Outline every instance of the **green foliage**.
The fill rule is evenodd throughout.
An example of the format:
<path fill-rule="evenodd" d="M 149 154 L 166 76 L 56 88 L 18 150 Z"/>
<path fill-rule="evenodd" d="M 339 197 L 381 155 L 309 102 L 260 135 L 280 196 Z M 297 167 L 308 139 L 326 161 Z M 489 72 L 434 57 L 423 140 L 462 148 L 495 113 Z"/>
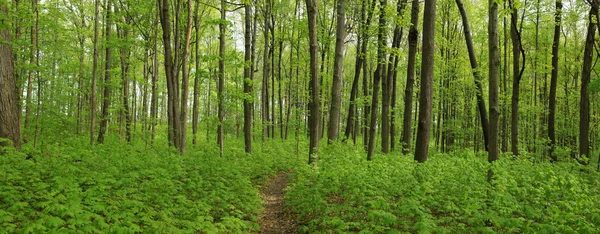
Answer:
<path fill-rule="evenodd" d="M 297 211 L 303 225 L 300 230 L 311 233 L 340 233 L 351 232 L 374 233 L 582 233 L 593 233 L 600 228 L 600 174 L 592 169 L 573 162 L 553 163 L 535 163 L 531 160 L 505 157 L 490 166 L 485 156 L 474 156 L 469 152 L 458 152 L 453 155 L 436 155 L 424 164 L 415 163 L 410 156 L 391 155 L 377 155 L 373 161 L 366 161 L 361 149 L 352 149 L 335 146 L 325 150 L 320 156 L 318 166 L 296 169 L 297 175 L 287 195 L 288 204 Z M 485 180 L 489 167 L 494 171 L 494 179 L 491 184 Z"/>
<path fill-rule="evenodd" d="M 52 232 L 117 233 L 247 233 L 258 229 L 257 215 L 261 209 L 261 203 L 256 186 L 269 175 L 281 170 L 288 170 L 296 159 L 279 144 L 280 148 L 255 146 L 255 155 L 245 155 L 241 142 L 232 143 L 226 150 L 227 154 L 222 158 L 218 156 L 218 149 L 212 144 L 190 146 L 189 155 L 183 157 L 170 153 L 167 148 L 149 148 L 144 151 L 142 146 L 132 146 L 116 143 L 110 143 L 92 148 L 86 145 L 86 139 L 70 139 L 61 144 L 48 145 L 43 152 L 20 153 L 11 151 L 0 157 L 0 233 L 43 233 Z"/>

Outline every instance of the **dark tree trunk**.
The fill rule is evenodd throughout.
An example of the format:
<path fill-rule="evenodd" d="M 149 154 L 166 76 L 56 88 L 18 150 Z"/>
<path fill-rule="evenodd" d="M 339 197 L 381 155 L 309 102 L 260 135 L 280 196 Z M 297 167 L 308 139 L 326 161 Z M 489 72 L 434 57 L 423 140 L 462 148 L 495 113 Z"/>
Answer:
<path fill-rule="evenodd" d="M 386 41 L 385 39 L 387 31 L 386 29 L 387 25 L 385 15 L 385 11 L 387 0 L 380 0 L 380 11 L 378 33 L 377 51 L 378 55 L 377 62 L 377 67 L 374 74 L 373 89 L 371 107 L 370 121 L 369 128 L 369 137 L 367 153 L 367 160 L 371 160 L 373 156 L 374 152 L 376 137 L 376 131 L 378 115 L 379 89 L 382 77 L 385 77 L 385 64 L 386 54 L 385 49 Z"/>
<path fill-rule="evenodd" d="M 0 64 L 0 138 L 6 138 L 13 142 L 9 143 L 5 142 L 0 143 L 3 146 L 13 146 L 20 151 L 21 147 L 21 128 L 20 109 L 19 105 L 17 83 L 14 71 L 13 51 L 10 42 L 10 31 L 6 27 L 0 31 L 0 38 L 3 38 L 0 42 Z M 0 13 L 3 18 L 8 18 L 8 9 L 3 4 L 0 8 Z"/>
<path fill-rule="evenodd" d="M 331 92 L 331 99 L 328 130 L 328 143 L 336 141 L 339 135 L 340 115 L 341 107 L 343 70 L 344 48 L 344 42 L 346 35 L 345 10 L 345 0 L 337 0 L 337 12 L 336 35 L 335 55 L 334 62 L 333 80 Z"/>
<path fill-rule="evenodd" d="M 418 127 L 414 159 L 419 162 L 423 163 L 427 160 L 430 136 L 430 129 L 432 117 L 432 98 L 435 49 L 434 41 L 435 35 L 436 7 L 436 0 L 425 0 L 423 28 L 423 45 L 421 73 L 421 79 L 419 103 L 419 114 Z"/>
<path fill-rule="evenodd" d="M 418 0 L 412 0 L 411 11 L 411 25 L 409 31 L 408 40 L 409 46 L 408 53 L 407 80 L 405 89 L 403 123 L 402 142 L 403 153 L 405 154 L 409 153 L 411 148 L 412 128 L 412 115 L 413 93 L 413 88 L 415 80 L 415 66 L 417 47 L 419 35 L 418 29 L 419 5 L 420 4 Z"/>
<path fill-rule="evenodd" d="M 521 39 L 520 34 L 517 28 L 518 13 L 511 0 L 509 0 L 511 12 L 511 35 L 513 59 L 513 81 L 511 105 L 511 150 L 514 155 L 517 156 L 519 155 L 518 148 L 518 111 L 519 95 L 520 91 L 519 89 L 523 68 L 520 64 L 520 56 L 523 52 L 521 46 Z M 525 60 L 524 55 L 523 57 L 523 63 Z M 497 26 L 495 26 L 495 27 L 497 31 Z"/>
<path fill-rule="evenodd" d="M 198 108 L 199 106 L 199 102 L 198 98 L 199 92 L 200 86 L 199 88 L 200 76 L 200 60 L 199 51 L 200 43 L 199 45 L 200 37 L 200 22 L 198 9 L 199 4 L 195 4 L 195 17 L 194 21 L 195 25 L 195 37 L 196 41 L 195 48 L 195 67 L 194 88 L 193 93 L 192 128 L 193 137 L 192 142 L 195 145 L 197 142 L 198 124 L 199 112 Z"/>
<path fill-rule="evenodd" d="M 221 158 L 223 156 L 224 138 L 223 130 L 224 110 L 224 77 L 225 73 L 224 69 L 225 43 L 225 25 L 224 21 L 226 20 L 226 4 L 225 0 L 221 0 L 221 10 L 220 8 L 221 16 L 221 22 L 219 25 L 219 65 L 218 84 L 218 88 L 217 92 L 218 96 L 218 118 L 217 141 L 219 146 Z"/>
<path fill-rule="evenodd" d="M 95 132 L 96 110 L 96 99 L 97 85 L 98 65 L 99 55 L 98 48 L 99 40 L 98 42 L 99 30 L 99 10 L 100 0 L 95 0 L 94 29 L 94 37 L 93 41 L 94 45 L 93 52 L 93 65 L 91 85 L 90 100 L 90 145 L 93 145 L 95 140 L 94 134 Z"/>
<path fill-rule="evenodd" d="M 557 155 L 554 154 L 555 144 L 556 146 L 555 127 L 556 103 L 556 94 L 558 78 L 558 68 L 559 50 L 561 23 L 562 4 L 561 0 L 556 0 L 554 35 L 552 47 L 552 68 L 550 90 L 549 108 L 548 127 L 548 135 L 550 142 L 549 154 L 553 162 L 558 160 Z"/>
<path fill-rule="evenodd" d="M 595 33 L 597 25 L 595 18 L 598 14 L 598 3 L 595 1 L 591 1 L 592 3 L 590 12 L 584 51 L 583 58 L 584 56 L 581 79 L 582 81 L 580 91 L 580 110 L 579 133 L 579 153 L 580 157 L 584 156 L 589 157 L 589 133 L 590 111 L 590 104 L 588 88 L 590 81 L 593 59 L 593 54 L 595 39 Z"/>
<path fill-rule="evenodd" d="M 245 48 L 244 55 L 244 75 L 243 90 L 245 95 L 244 100 L 244 131 L 245 153 L 252 153 L 252 140 L 251 136 L 252 132 L 252 118 L 253 120 L 252 111 L 253 100 L 252 96 L 253 91 L 252 86 L 253 81 L 250 74 L 252 69 L 251 52 L 252 21 L 252 6 L 247 1 L 244 7 L 245 7 L 245 13 L 244 44 Z"/>
<path fill-rule="evenodd" d="M 269 31 L 271 27 L 270 20 L 270 0 L 265 0 L 264 27 L 264 33 L 263 31 L 264 39 L 263 67 L 262 102 L 262 120 L 263 130 L 262 137 L 263 143 L 270 134 L 270 117 L 269 119 L 270 114 L 269 107 L 270 103 L 269 98 L 269 79 L 271 74 L 270 55 L 270 35 Z"/>
<path fill-rule="evenodd" d="M 469 57 L 470 62 L 477 90 L 476 93 L 478 112 L 479 112 L 482 125 L 483 135 L 484 140 L 485 150 L 488 151 L 489 147 L 488 135 L 489 125 L 485 103 L 483 96 L 483 90 L 481 82 L 481 77 L 479 73 L 477 61 L 475 52 L 472 40 L 470 28 L 465 10 L 463 4 L 461 0 L 456 0 L 456 3 L 459 9 L 461 16 L 463 25 L 463 29 L 467 46 Z"/>
<path fill-rule="evenodd" d="M 309 43 L 310 61 L 310 71 L 309 94 L 310 98 L 309 105 L 309 130 L 310 134 L 308 163 L 311 164 L 318 158 L 319 134 L 320 111 L 319 92 L 318 61 L 317 17 L 318 15 L 318 0 L 306 0 L 308 20 Z"/>
<path fill-rule="evenodd" d="M 100 128 L 98 138 L 98 143 L 103 145 L 104 141 L 104 136 L 106 132 L 107 128 L 108 120 L 108 112 L 110 104 L 110 100 L 111 88 L 110 90 L 111 70 L 112 56 L 110 46 L 106 45 L 105 52 L 105 72 L 103 98 L 102 110 L 100 124 Z M 111 15 L 111 0 L 107 0 L 106 5 L 106 11 L 105 40 L 110 40 L 111 36 L 111 27 L 112 22 Z"/>

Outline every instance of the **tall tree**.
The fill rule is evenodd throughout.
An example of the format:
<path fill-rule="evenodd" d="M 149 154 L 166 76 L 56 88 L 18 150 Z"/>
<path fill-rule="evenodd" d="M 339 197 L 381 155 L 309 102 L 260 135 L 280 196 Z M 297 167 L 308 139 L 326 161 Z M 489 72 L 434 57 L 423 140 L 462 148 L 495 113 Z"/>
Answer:
<path fill-rule="evenodd" d="M 262 135 L 263 141 L 270 136 L 270 127 L 271 122 L 269 108 L 270 108 L 269 93 L 269 79 L 271 75 L 271 59 L 272 49 L 270 43 L 271 40 L 269 39 L 270 35 L 269 31 L 273 29 L 270 22 L 271 16 L 271 0 L 266 0 L 264 3 L 264 29 L 263 33 L 264 37 L 263 69 L 262 100 L 262 119 L 263 131 Z"/>
<path fill-rule="evenodd" d="M 335 55 L 334 62 L 334 67 L 332 88 L 330 109 L 328 131 L 328 142 L 330 143 L 337 140 L 339 133 L 340 115 L 341 107 L 342 89 L 344 46 L 346 34 L 345 11 L 345 0 L 337 0 L 337 12 L 336 35 Z"/>
<path fill-rule="evenodd" d="M 310 135 L 309 146 L 309 155 L 308 162 L 309 164 L 313 163 L 318 156 L 319 138 L 320 107 L 319 94 L 318 60 L 317 20 L 318 12 L 318 0 L 306 0 L 308 24 L 309 40 L 310 66 L 310 71 L 309 94 L 310 98 L 309 103 L 309 131 Z"/>
<path fill-rule="evenodd" d="M 500 111 L 499 108 L 499 69 L 500 63 L 499 59 L 498 18 L 498 3 L 493 0 L 489 0 L 488 42 L 489 58 L 488 57 L 489 65 L 489 101 L 490 105 L 489 109 L 490 115 L 489 146 L 488 153 L 488 161 L 492 162 L 497 160 L 499 155 L 498 143 L 499 131 L 498 133 Z M 488 173 L 488 180 L 491 180 L 491 170 Z"/>
<path fill-rule="evenodd" d="M 192 0 L 188 0 L 187 5 L 187 9 L 188 17 L 186 30 L 185 39 L 184 49 L 182 59 L 182 69 L 181 102 L 180 121 L 181 125 L 180 140 L 181 142 L 180 151 L 182 155 L 186 155 L 186 135 L 187 133 L 186 128 L 188 108 L 189 81 L 189 62 L 191 42 L 193 19 L 193 4 Z"/>
<path fill-rule="evenodd" d="M 475 51 L 472 40 L 470 27 L 464 6 L 461 0 L 456 0 L 457 6 L 461 15 L 463 26 L 463 30 L 467 46 L 468 53 L 471 67 L 475 82 L 476 88 L 477 88 L 476 95 L 478 111 L 480 115 L 484 140 L 485 150 L 488 151 L 489 147 L 488 133 L 489 129 L 489 124 L 487 116 L 487 111 L 485 106 L 485 102 L 483 96 L 483 90 L 481 82 L 481 78 L 478 67 Z"/>
<path fill-rule="evenodd" d="M 384 136 L 389 136 L 389 148 L 393 151 L 395 148 L 395 139 L 396 135 L 395 128 L 395 118 L 397 95 L 397 69 L 400 56 L 398 50 L 400 46 L 403 35 L 403 29 L 399 19 L 402 19 L 407 0 L 397 1 L 397 6 L 396 10 L 398 18 L 395 22 L 392 43 L 392 52 L 389 57 L 389 59 L 386 79 L 389 86 L 389 91 L 387 101 L 385 97 L 384 99 L 382 113 L 385 113 L 385 111 L 390 112 L 389 117 L 389 128 L 382 128 L 382 149 L 386 152 L 387 143 L 383 143 Z M 386 121 L 388 115 L 382 114 L 382 124 Z"/>
<path fill-rule="evenodd" d="M 226 0 L 221 0 L 221 6 L 220 10 L 221 16 L 221 21 L 219 24 L 219 61 L 218 84 L 218 88 L 217 92 L 218 96 L 218 117 L 217 140 L 220 151 L 220 155 L 223 156 L 224 138 L 223 128 L 224 112 L 224 82 L 225 70 L 224 66 L 225 46 L 225 38 L 226 4 Z"/>
<path fill-rule="evenodd" d="M 108 42 L 105 46 L 105 75 L 103 87 L 103 95 L 102 110 L 100 124 L 100 128 L 97 140 L 99 144 L 104 144 L 104 136 L 107 130 L 108 123 L 109 117 L 109 113 L 111 89 L 111 74 L 112 52 L 111 47 Z M 105 41 L 110 41 L 111 37 L 112 18 L 111 15 L 111 7 L 112 1 L 108 0 L 105 3 L 106 13 L 105 36 Z"/>
<path fill-rule="evenodd" d="M 559 51 L 559 47 L 561 28 L 562 0 L 556 0 L 555 7 L 554 35 L 552 47 L 552 68 L 550 90 L 549 108 L 548 125 L 548 136 L 550 141 L 550 145 L 549 154 L 552 161 L 557 161 L 557 155 L 554 154 L 555 144 L 556 144 L 555 129 L 556 102 L 556 94 L 558 79 L 558 69 Z"/>
<path fill-rule="evenodd" d="M 436 10 L 436 0 L 425 0 L 424 10 L 423 33 L 423 45 L 421 73 L 421 80 L 419 102 L 419 114 L 415 152 L 414 159 L 419 162 L 425 162 L 428 157 L 428 152 L 430 136 L 430 129 L 432 117 L 432 96 L 433 86 L 435 43 L 435 32 Z"/>
<path fill-rule="evenodd" d="M 245 16 L 244 21 L 245 25 L 244 30 L 244 73 L 243 90 L 245 95 L 244 100 L 244 131 L 245 153 L 252 153 L 252 122 L 253 118 L 252 113 L 253 100 L 252 95 L 253 91 L 252 84 L 252 78 L 250 74 L 252 67 L 251 55 L 252 31 L 252 6 L 249 1 L 246 1 L 244 6 L 245 10 Z"/>
<path fill-rule="evenodd" d="M 24 127 L 25 130 L 27 130 L 30 124 L 31 120 L 31 115 L 33 103 L 32 101 L 33 93 L 33 83 L 35 71 L 39 69 L 36 62 L 37 61 L 36 56 L 38 51 L 37 38 L 38 37 L 37 28 L 39 15 L 38 6 L 38 0 L 32 0 L 32 9 L 34 17 L 33 22 L 30 27 L 30 39 L 32 47 L 30 50 L 30 58 L 29 63 L 31 67 L 28 75 L 27 82 L 27 93 Z M 25 143 L 28 137 L 26 132 L 25 137 Z M 35 67 L 35 69 L 31 69 L 31 68 Z"/>
<path fill-rule="evenodd" d="M 9 143 L 5 142 L 0 142 L 0 145 L 4 146 L 9 145 L 13 146 L 17 149 L 21 150 L 21 129 L 20 110 L 18 96 L 17 81 L 14 72 L 13 49 L 12 51 L 10 33 L 8 27 L 0 29 L 0 57 L 3 59 L 0 59 L 0 138 L 6 138 L 13 142 Z M 6 5 L 3 2 L 0 6 L 0 14 L 3 19 L 10 19 Z"/>
<path fill-rule="evenodd" d="M 512 43 L 513 63 L 513 80 L 511 104 L 511 151 L 515 156 L 519 155 L 518 142 L 519 144 L 518 131 L 518 117 L 520 89 L 520 82 L 522 77 L 523 69 L 524 71 L 525 58 L 523 50 L 521 47 L 522 46 L 520 33 L 517 27 L 518 19 L 518 10 L 512 0 L 509 0 L 511 20 L 510 30 L 510 34 Z M 520 56 L 523 55 L 523 65 L 520 64 Z M 497 24 L 495 27 L 497 32 Z M 490 107 L 491 109 L 491 102 Z"/>
<path fill-rule="evenodd" d="M 415 66 L 417 47 L 419 35 L 418 29 L 419 5 L 420 4 L 418 0 L 412 0 L 411 9 L 411 25 L 409 30 L 408 41 L 409 46 L 408 53 L 407 78 L 405 90 L 404 103 L 403 129 L 402 132 L 402 143 L 403 153 L 405 154 L 410 153 L 412 132 L 412 116 L 413 94 L 413 90 L 415 79 Z"/>
<path fill-rule="evenodd" d="M 93 42 L 94 46 L 93 51 L 93 65 L 91 86 L 90 97 L 90 145 L 94 145 L 94 141 L 96 114 L 96 100 L 97 84 L 98 66 L 99 54 L 98 50 L 99 38 L 99 10 L 100 0 L 95 0 L 94 9 L 95 9 L 94 20 L 94 37 Z"/>
<path fill-rule="evenodd" d="M 590 81 L 593 59 L 593 53 L 595 41 L 595 34 L 597 25 L 598 7 L 598 2 L 594 0 L 589 2 L 591 6 L 588 18 L 589 20 L 587 28 L 587 34 L 585 42 L 585 47 L 583 57 L 584 57 L 582 71 L 582 78 L 580 90 L 580 110 L 579 133 L 579 154 L 581 157 L 585 156 L 589 157 L 589 134 L 590 112 L 590 104 L 588 88 Z"/>

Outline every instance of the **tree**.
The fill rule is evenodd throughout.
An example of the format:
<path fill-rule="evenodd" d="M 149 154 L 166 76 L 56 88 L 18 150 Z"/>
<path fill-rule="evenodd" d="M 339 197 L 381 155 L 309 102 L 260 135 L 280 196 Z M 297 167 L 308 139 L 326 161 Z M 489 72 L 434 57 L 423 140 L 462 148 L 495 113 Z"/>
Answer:
<path fill-rule="evenodd" d="M 95 125 L 96 117 L 96 100 L 97 84 L 98 66 L 99 54 L 98 50 L 99 38 L 98 39 L 99 33 L 99 5 L 100 0 L 95 0 L 95 5 L 94 9 L 95 13 L 94 18 L 94 37 L 93 41 L 94 45 L 93 52 L 93 66 L 91 86 L 90 97 L 90 145 L 94 144 Z"/>
<path fill-rule="evenodd" d="M 550 90 L 549 108 L 548 125 L 548 136 L 550 141 L 550 145 L 549 154 L 552 161 L 557 161 L 557 155 L 554 154 L 554 151 L 556 143 L 555 128 L 556 106 L 556 94 L 558 79 L 558 69 L 559 49 L 559 45 L 561 29 L 562 0 L 556 0 L 555 7 L 555 17 L 554 34 L 552 48 L 552 68 Z"/>
<path fill-rule="evenodd" d="M 472 40 L 470 27 L 464 6 L 461 0 L 456 0 L 457 6 L 461 15 L 463 25 L 463 29 L 471 66 L 477 90 L 476 94 L 478 111 L 480 115 L 484 140 L 485 150 L 488 151 L 489 145 L 489 137 L 488 133 L 489 129 L 489 124 L 487 116 L 487 111 L 485 106 L 485 102 L 483 98 L 483 90 L 481 82 L 481 77 L 479 73 L 478 66 L 476 58 L 475 51 Z"/>
<path fill-rule="evenodd" d="M 489 163 L 497 160 L 499 155 L 498 143 L 499 131 L 498 133 L 500 111 L 499 110 L 499 69 L 500 63 L 499 59 L 498 22 L 498 3 L 493 0 L 489 0 L 489 10 L 488 33 L 489 67 L 489 99 L 490 107 L 489 105 L 490 121 L 488 159 Z M 488 173 L 488 180 L 491 180 L 491 170 Z"/>
<path fill-rule="evenodd" d="M 252 5 L 247 1 L 244 6 L 245 10 L 245 16 L 244 21 L 245 25 L 244 32 L 244 73 L 243 90 L 245 95 L 244 100 L 244 131 L 245 153 L 252 153 L 252 123 L 253 119 L 252 112 L 253 101 L 252 94 L 253 90 L 252 83 L 253 82 L 251 74 L 252 67 L 252 62 L 251 58 L 252 52 L 251 50 L 252 46 Z"/>
<path fill-rule="evenodd" d="M 310 98 L 309 103 L 309 132 L 310 136 L 309 145 L 309 157 L 308 162 L 309 164 L 313 163 L 318 156 L 319 138 L 320 107 L 319 96 L 318 58 L 318 50 L 317 27 L 318 5 L 318 0 L 306 0 L 309 38 L 310 70 L 309 95 Z"/>
<path fill-rule="evenodd" d="M 432 115 L 432 102 L 433 80 L 434 71 L 435 35 L 436 4 L 436 0 L 425 0 L 424 10 L 423 33 L 423 50 L 422 55 L 421 78 L 419 105 L 419 114 L 417 135 L 414 159 L 419 162 L 422 163 L 426 161 L 428 157 L 428 151 L 430 136 L 430 130 Z"/>
<path fill-rule="evenodd" d="M 369 130 L 369 138 L 367 152 L 367 160 L 371 160 L 374 153 L 375 144 L 376 136 L 376 131 L 378 115 L 379 89 L 382 77 L 385 77 L 385 66 L 386 54 L 385 50 L 386 40 L 386 29 L 387 25 L 385 15 L 385 11 L 387 0 L 380 0 L 380 11 L 378 32 L 377 51 L 377 65 L 374 74 L 371 108 Z"/>
<path fill-rule="evenodd" d="M 512 0 L 509 0 L 511 20 L 510 33 L 512 43 L 513 63 L 513 84 L 512 88 L 511 111 L 511 150 L 514 155 L 517 156 L 519 155 L 518 144 L 519 143 L 518 134 L 519 98 L 520 91 L 519 89 L 525 63 L 525 55 L 523 50 L 521 47 L 521 36 L 519 30 L 517 29 L 518 13 L 516 8 Z M 523 56 L 523 63 L 524 64 L 520 65 L 520 57 L 521 53 Z M 497 32 L 497 24 L 495 27 Z M 492 104 L 490 103 L 490 109 Z M 490 110 L 490 115 L 492 114 Z"/>
<path fill-rule="evenodd" d="M 419 4 L 420 4 L 418 0 L 412 0 L 411 9 L 411 25 L 409 30 L 408 41 L 409 46 L 408 51 L 407 78 L 405 90 L 404 103 L 403 129 L 402 134 L 402 143 L 403 153 L 405 154 L 410 153 L 412 132 L 412 115 L 413 93 L 413 88 L 415 80 L 415 64 L 418 40 L 419 34 L 418 30 Z"/>
<path fill-rule="evenodd" d="M 334 67 L 330 111 L 329 115 L 328 138 L 328 143 L 330 143 L 337 140 L 339 133 L 340 115 L 341 107 L 343 68 L 344 50 L 344 42 L 346 35 L 345 10 L 345 0 L 338 0 L 337 5 L 336 41 L 335 50 Z"/>
<path fill-rule="evenodd" d="M 589 20 L 587 28 L 587 34 L 585 42 L 585 47 L 583 57 L 584 58 L 583 63 L 581 79 L 580 95 L 579 138 L 579 152 L 580 158 L 584 156 L 589 157 L 589 134 L 590 112 L 590 104 L 588 88 L 590 81 L 593 59 L 593 52 L 594 48 L 596 27 L 597 27 L 598 5 L 598 1 L 589 1 L 591 6 L 588 18 Z"/>
<path fill-rule="evenodd" d="M 193 2 L 190 0 L 188 0 L 187 4 L 188 14 L 188 18 L 186 30 L 185 39 L 184 49 L 182 59 L 182 85 L 181 104 L 180 121 L 181 125 L 180 140 L 181 142 L 180 151 L 182 155 L 186 155 L 186 127 L 187 119 L 188 107 L 189 79 L 189 64 L 188 60 L 190 53 L 190 48 L 192 32 L 193 18 Z"/>
<path fill-rule="evenodd" d="M 0 28 L 0 57 L 3 59 L 0 59 L 0 138 L 6 138 L 12 142 L 8 143 L 0 140 L 0 145 L 5 146 L 12 146 L 19 150 L 21 149 L 21 130 L 20 107 L 19 107 L 17 83 L 14 73 L 13 51 L 10 44 L 11 40 L 10 33 L 8 28 Z M 0 15 L 5 19 L 9 18 L 7 7 L 3 4 L 0 5 Z"/>
<path fill-rule="evenodd" d="M 110 105 L 111 85 L 110 86 L 111 78 L 111 74 L 112 52 L 109 44 L 105 45 L 105 72 L 103 97 L 101 119 L 100 123 L 100 127 L 97 140 L 99 144 L 104 144 L 104 136 L 107 130 L 108 121 L 109 117 L 109 113 L 108 113 Z M 105 3 L 106 13 L 105 36 L 105 40 L 108 41 L 111 39 L 111 29 L 112 25 L 111 10 L 111 6 L 112 0 L 107 0 Z"/>
<path fill-rule="evenodd" d="M 220 155 L 223 156 L 224 138 L 223 131 L 224 109 L 224 80 L 225 70 L 224 66 L 225 46 L 225 33 L 226 13 L 226 9 L 225 0 L 221 0 L 221 6 L 220 10 L 221 16 L 221 20 L 219 24 L 219 63 L 218 84 L 218 88 L 217 92 L 218 98 L 218 120 L 217 137 L 217 141 L 220 151 Z"/>

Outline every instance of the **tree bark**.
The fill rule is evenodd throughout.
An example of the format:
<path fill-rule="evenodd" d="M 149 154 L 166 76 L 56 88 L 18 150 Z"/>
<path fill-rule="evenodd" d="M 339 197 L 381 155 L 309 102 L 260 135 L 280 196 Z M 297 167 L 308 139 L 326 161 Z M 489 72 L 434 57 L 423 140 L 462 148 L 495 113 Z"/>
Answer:
<path fill-rule="evenodd" d="M 318 0 L 306 0 L 308 22 L 309 42 L 310 64 L 310 71 L 309 94 L 310 98 L 309 105 L 309 132 L 310 136 L 309 145 L 309 151 L 308 164 L 312 164 L 318 157 L 319 137 L 320 108 L 319 95 L 318 59 L 317 19 L 318 13 Z"/>
<path fill-rule="evenodd" d="M 253 118 L 252 114 L 253 96 L 253 91 L 252 87 L 253 81 L 250 74 L 252 68 L 251 53 L 252 20 L 252 5 L 246 2 L 244 8 L 245 6 L 245 15 L 244 42 L 244 79 L 243 83 L 244 101 L 244 132 L 245 152 L 251 154 L 252 152 L 252 122 Z"/>
<path fill-rule="evenodd" d="M 328 143 L 331 143 L 337 140 L 339 135 L 340 115 L 341 107 L 343 70 L 344 48 L 344 42 L 346 35 L 345 10 L 345 0 L 338 0 L 337 5 L 336 41 L 335 52 L 333 78 L 329 118 L 328 133 Z"/>
<path fill-rule="evenodd" d="M 481 77 L 479 73 L 477 61 L 475 52 L 472 40 L 470 28 L 465 10 L 463 4 L 461 0 L 456 0 L 456 3 L 459 9 L 461 16 L 463 25 L 463 29 L 467 46 L 469 57 L 470 62 L 477 90 L 476 93 L 477 105 L 482 125 L 483 134 L 485 149 L 487 152 L 489 148 L 489 138 L 488 134 L 489 128 L 489 124 L 487 116 L 487 112 L 483 95 L 483 90 L 481 82 Z"/>
<path fill-rule="evenodd" d="M 412 0 L 411 11 L 411 25 L 409 30 L 408 41 L 409 46 L 408 53 L 407 80 L 405 89 L 404 106 L 403 122 L 402 143 L 403 153 L 408 154 L 411 148 L 412 128 L 412 114 L 413 94 L 413 90 L 415 79 L 415 63 L 419 34 L 418 30 L 419 4 L 420 4 L 418 0 Z"/>
<path fill-rule="evenodd" d="M 414 159 L 419 162 L 422 163 L 426 161 L 428 157 L 428 152 L 430 136 L 430 129 L 432 117 L 432 98 L 433 84 L 435 48 L 434 42 L 435 36 L 436 6 L 436 0 L 425 0 L 423 28 L 423 45 L 421 73 L 421 79 L 419 103 L 419 115 Z"/>
<path fill-rule="evenodd" d="M 193 137 L 192 142 L 195 145 L 197 142 L 198 123 L 199 113 L 198 106 L 199 108 L 199 102 L 198 98 L 199 92 L 200 86 L 199 88 L 200 76 L 200 62 L 199 49 L 200 45 L 199 41 L 200 37 L 200 22 L 198 8 L 199 4 L 195 4 L 195 37 L 196 41 L 195 46 L 195 67 L 194 88 L 193 93 L 192 128 Z"/>
<path fill-rule="evenodd" d="M 489 138 L 488 161 L 492 162 L 497 160 L 499 155 L 498 143 L 498 138 L 499 134 L 498 129 L 500 111 L 499 110 L 499 74 L 498 70 L 500 65 L 499 57 L 498 26 L 498 3 L 492 0 L 489 0 L 489 11 L 488 34 L 488 49 L 490 54 L 489 57 L 489 81 L 490 125 Z M 492 179 L 492 173 L 491 169 L 488 173 L 488 180 Z"/>
<path fill-rule="evenodd" d="M 193 19 L 193 4 L 192 0 L 188 0 L 188 18 L 185 38 L 185 42 L 183 55 L 182 62 L 182 84 L 181 105 L 180 122 L 181 126 L 180 139 L 181 142 L 180 151 L 182 155 L 186 155 L 186 151 L 187 137 L 186 139 L 187 132 L 186 123 L 187 125 L 188 105 L 189 83 L 189 62 L 192 31 Z"/>
<path fill-rule="evenodd" d="M 111 71 L 112 55 L 110 46 L 106 44 L 105 53 L 105 71 L 103 98 L 102 109 L 99 132 L 97 140 L 99 144 L 104 144 L 104 136 L 107 130 L 108 120 L 108 111 L 110 106 L 111 84 L 110 86 L 111 78 Z M 106 0 L 106 9 L 105 40 L 109 41 L 111 37 L 111 27 L 112 23 L 111 12 L 111 0 Z"/>
<path fill-rule="evenodd" d="M 93 66 L 91 86 L 90 101 L 90 145 L 93 145 L 95 140 L 94 135 L 95 131 L 96 111 L 96 100 L 97 84 L 98 66 L 99 54 L 98 50 L 99 38 L 98 40 L 99 32 L 99 10 L 100 0 L 95 0 L 95 5 L 94 28 L 94 39 L 93 44 L 94 42 L 93 55 Z"/>
<path fill-rule="evenodd" d="M 512 1 L 513 0 L 509 0 L 511 12 L 511 40 L 513 45 L 512 49 L 513 57 L 513 82 L 511 104 L 511 150 L 514 155 L 517 156 L 519 155 L 518 146 L 519 141 L 518 134 L 518 109 L 519 97 L 520 89 L 519 91 L 520 82 L 522 75 L 523 67 L 520 66 L 520 55 L 522 54 L 521 41 L 520 34 L 517 28 L 518 13 Z M 523 56 L 523 63 L 525 59 Z M 497 25 L 496 28 L 497 31 Z"/>
<path fill-rule="evenodd" d="M 590 82 L 593 59 L 593 54 L 595 39 L 595 33 L 597 25 L 596 19 L 594 19 L 598 14 L 598 5 L 597 1 L 591 1 L 592 3 L 589 15 L 589 20 L 587 28 L 587 33 L 583 58 L 584 56 L 581 79 L 582 81 L 580 89 L 580 110 L 579 133 L 579 153 L 580 157 L 584 156 L 589 157 L 589 133 L 590 111 L 590 104 L 588 86 Z"/>
<path fill-rule="evenodd" d="M 223 157 L 224 137 L 223 129 L 224 111 L 224 77 L 225 73 L 224 68 L 225 44 L 225 25 L 224 21 L 226 20 L 226 0 L 221 0 L 221 10 L 220 8 L 221 16 L 221 21 L 219 25 L 219 63 L 218 84 L 218 88 L 217 92 L 218 96 L 218 118 L 217 141 L 219 146 L 220 152 L 220 156 Z"/>
<path fill-rule="evenodd" d="M 557 155 L 554 154 L 554 150 L 556 145 L 555 126 L 556 104 L 556 94 L 558 78 L 558 71 L 559 49 L 561 25 L 562 4 L 562 0 L 556 0 L 555 5 L 555 16 L 554 35 L 552 47 L 552 70 L 551 77 L 549 106 L 548 129 L 548 135 L 550 142 L 549 153 L 550 157 L 553 162 L 558 160 Z"/>
<path fill-rule="evenodd" d="M 264 29 L 263 33 L 264 37 L 264 42 L 263 65 L 263 73 L 262 96 L 262 120 L 263 130 L 262 137 L 263 143 L 270 134 L 270 119 L 269 117 L 270 113 L 269 108 L 270 104 L 269 97 L 269 79 L 271 74 L 270 55 L 269 51 L 270 49 L 270 36 L 269 31 L 271 27 L 270 20 L 270 0 L 265 0 L 264 25 Z"/>
<path fill-rule="evenodd" d="M 18 101 L 18 95 L 17 82 L 14 71 L 14 56 L 12 48 L 10 44 L 11 39 L 8 28 L 0 29 L 0 57 L 3 57 L 0 60 L 0 138 L 6 138 L 12 142 L 0 142 L 0 145 L 5 146 L 12 146 L 19 150 L 21 149 L 21 128 L 20 109 Z M 7 6 L 0 6 L 0 13 L 2 18 L 9 19 Z"/>

